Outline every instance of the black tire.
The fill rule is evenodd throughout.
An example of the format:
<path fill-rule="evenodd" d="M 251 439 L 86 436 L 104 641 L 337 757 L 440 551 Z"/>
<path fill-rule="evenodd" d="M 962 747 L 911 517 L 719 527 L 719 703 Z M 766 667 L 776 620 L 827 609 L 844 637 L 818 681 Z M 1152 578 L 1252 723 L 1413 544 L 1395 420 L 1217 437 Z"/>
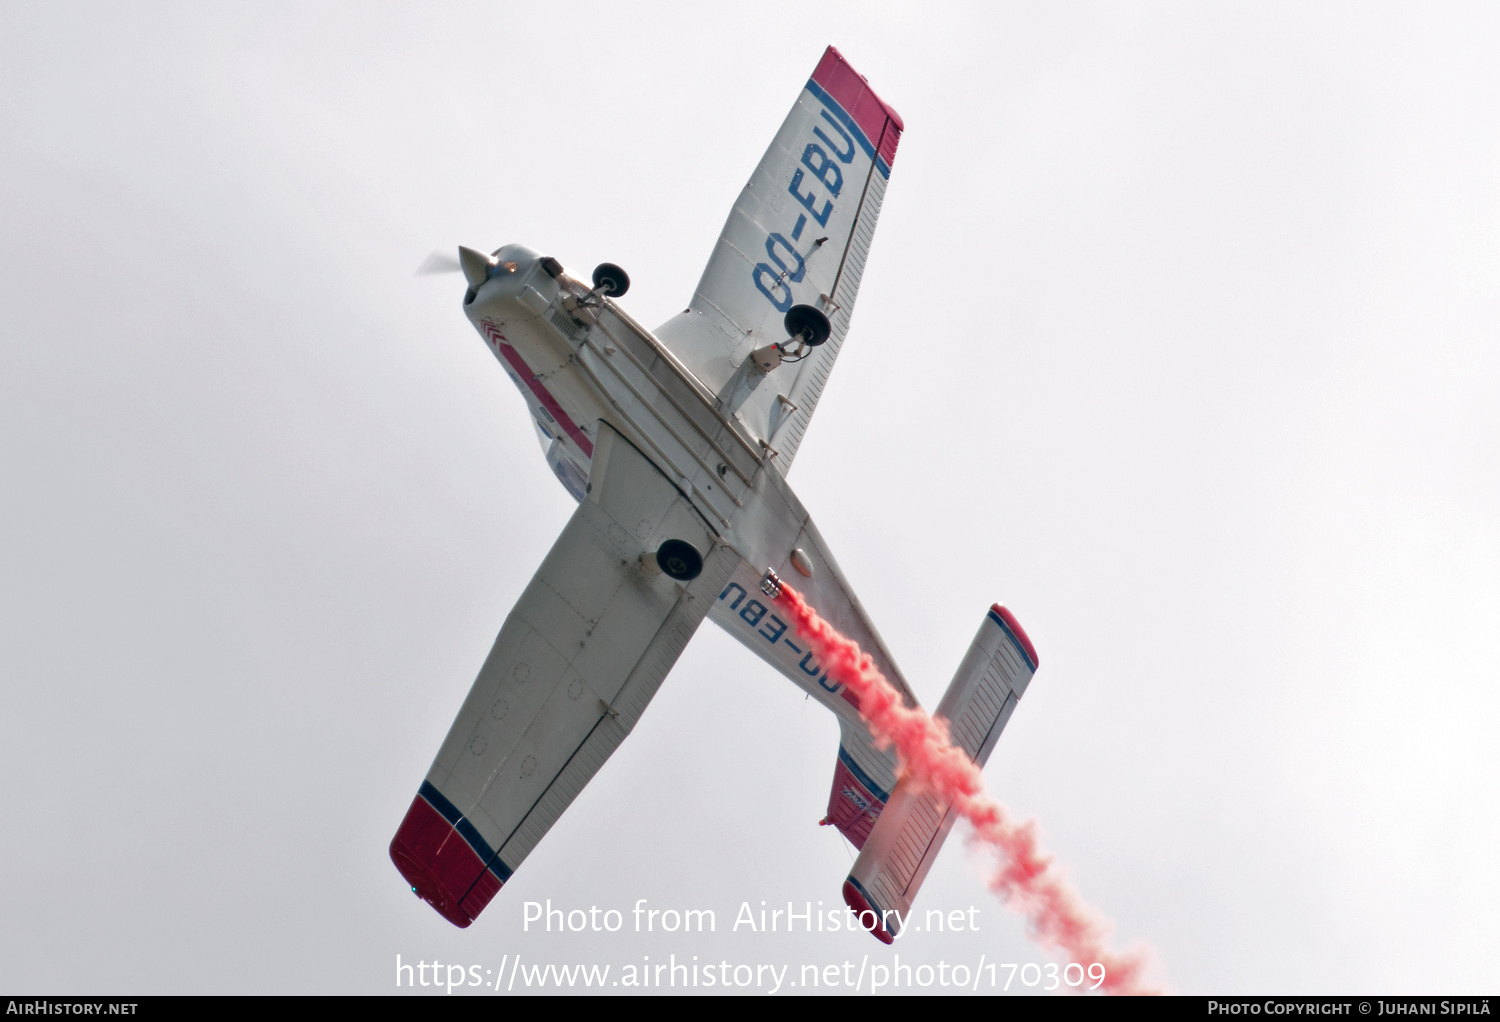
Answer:
<path fill-rule="evenodd" d="M 809 346 L 817 346 L 826 342 L 831 334 L 831 325 L 827 317 L 820 311 L 810 305 L 795 305 L 785 315 L 784 326 L 790 338 L 797 339 L 800 335 Z"/>
<path fill-rule="evenodd" d="M 703 559 L 698 550 L 685 540 L 670 539 L 663 542 L 656 553 L 656 561 L 663 573 L 674 579 L 681 581 L 689 581 L 699 576 L 703 567 Z"/>
<path fill-rule="evenodd" d="M 629 277 L 621 267 L 610 263 L 601 263 L 595 269 L 592 276 L 593 284 L 595 289 L 603 288 L 606 296 L 613 298 L 621 297 L 628 291 L 630 284 Z"/>

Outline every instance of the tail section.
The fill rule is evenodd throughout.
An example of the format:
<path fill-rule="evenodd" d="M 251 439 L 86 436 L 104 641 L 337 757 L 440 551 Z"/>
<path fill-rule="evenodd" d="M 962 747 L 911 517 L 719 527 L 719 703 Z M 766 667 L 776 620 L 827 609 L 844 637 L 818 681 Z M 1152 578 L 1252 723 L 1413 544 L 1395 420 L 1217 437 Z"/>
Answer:
<path fill-rule="evenodd" d="M 874 805 L 875 816 L 855 814 L 855 801 L 841 793 L 839 780 L 847 774 L 854 776 L 841 747 L 828 819 L 848 835 L 863 832 L 860 853 L 843 887 L 844 900 L 861 918 L 862 925 L 889 944 L 907 919 L 916 896 L 955 820 L 955 814 L 935 795 L 920 791 L 904 779 L 898 781 L 882 809 Z M 1024 694 L 1038 663 L 1034 647 L 1012 614 L 997 604 L 988 613 L 933 717 L 948 720 L 952 741 L 981 766 L 986 762 L 1020 697 Z M 860 798 L 868 792 L 846 783 Z"/>
<path fill-rule="evenodd" d="M 889 792 L 871 775 L 875 772 L 859 762 L 858 752 L 866 752 L 857 746 L 854 754 L 848 749 L 849 730 L 847 725 L 838 752 L 827 814 L 821 824 L 835 826 L 858 850 L 863 848 L 890 797 Z M 885 765 L 883 760 L 874 760 Z"/>

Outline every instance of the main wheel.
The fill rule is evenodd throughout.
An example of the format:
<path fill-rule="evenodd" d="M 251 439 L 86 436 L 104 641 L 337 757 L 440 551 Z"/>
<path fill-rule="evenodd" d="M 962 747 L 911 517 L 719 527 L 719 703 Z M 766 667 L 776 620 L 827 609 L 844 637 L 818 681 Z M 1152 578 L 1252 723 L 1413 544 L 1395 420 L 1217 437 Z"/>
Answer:
<path fill-rule="evenodd" d="M 621 297 L 628 291 L 630 284 L 629 277 L 621 267 L 611 263 L 600 263 L 593 272 L 593 284 L 595 289 L 603 288 L 605 293 L 608 297 L 615 298 Z"/>
<path fill-rule="evenodd" d="M 657 551 L 656 560 L 659 567 L 667 576 L 680 581 L 689 581 L 696 578 L 701 573 L 703 566 L 702 556 L 689 542 L 676 539 L 670 539 L 663 542 Z"/>
<path fill-rule="evenodd" d="M 820 311 L 810 305 L 795 305 L 785 315 L 784 326 L 790 338 L 794 339 L 801 338 L 810 346 L 817 346 L 826 342 L 831 333 L 831 325 L 827 317 Z"/>

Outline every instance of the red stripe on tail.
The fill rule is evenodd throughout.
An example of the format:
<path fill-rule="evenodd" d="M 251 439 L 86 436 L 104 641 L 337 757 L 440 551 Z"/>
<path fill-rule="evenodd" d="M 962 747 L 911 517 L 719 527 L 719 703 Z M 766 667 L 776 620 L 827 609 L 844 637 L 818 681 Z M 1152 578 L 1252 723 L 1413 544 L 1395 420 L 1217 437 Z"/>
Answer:
<path fill-rule="evenodd" d="M 812 79 L 847 112 L 868 138 L 888 167 L 892 164 L 900 135 L 904 128 L 900 114 L 879 98 L 864 78 L 856 72 L 835 47 L 829 45 L 812 75 Z"/>

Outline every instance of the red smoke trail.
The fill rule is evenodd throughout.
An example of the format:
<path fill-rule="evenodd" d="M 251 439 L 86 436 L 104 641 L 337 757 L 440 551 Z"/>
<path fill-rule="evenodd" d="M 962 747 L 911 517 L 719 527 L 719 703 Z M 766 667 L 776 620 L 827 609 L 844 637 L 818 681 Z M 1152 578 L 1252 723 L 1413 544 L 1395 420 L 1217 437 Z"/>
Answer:
<path fill-rule="evenodd" d="M 810 645 L 829 673 L 857 696 L 860 714 L 878 740 L 890 741 L 897 750 L 901 773 L 951 805 L 973 826 L 973 842 L 991 847 L 1001 860 L 988 885 L 1008 906 L 1029 918 L 1034 938 L 1044 946 L 1065 951 L 1072 962 L 1105 965 L 1104 992 L 1116 994 L 1159 993 L 1142 985 L 1147 958 L 1139 951 L 1121 953 L 1110 950 L 1107 939 L 1111 924 L 1086 905 L 1038 845 L 1035 822 L 1015 823 L 1004 808 L 984 795 L 981 770 L 949 738 L 947 723 L 933 720 L 921 707 L 907 706 L 898 690 L 880 673 L 869 656 L 816 613 L 796 591 L 782 581 L 779 599 L 788 606 L 794 629 Z"/>

